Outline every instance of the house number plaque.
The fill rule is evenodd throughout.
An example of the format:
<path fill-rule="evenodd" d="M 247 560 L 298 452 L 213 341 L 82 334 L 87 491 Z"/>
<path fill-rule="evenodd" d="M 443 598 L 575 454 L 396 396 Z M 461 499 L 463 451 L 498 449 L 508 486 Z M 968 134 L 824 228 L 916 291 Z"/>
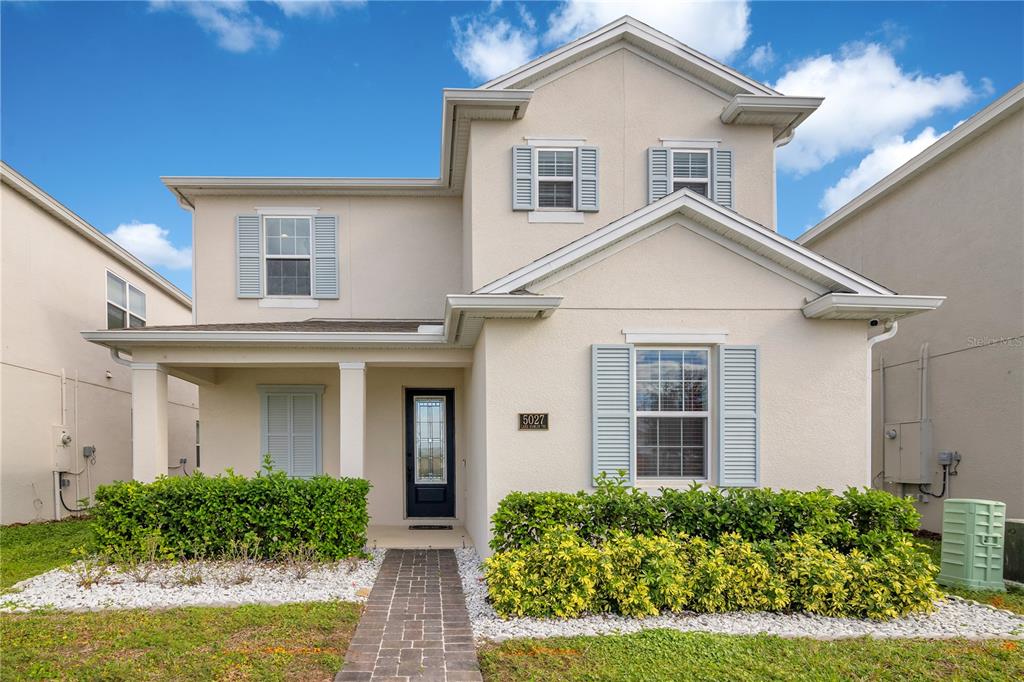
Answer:
<path fill-rule="evenodd" d="M 549 426 L 549 413 L 519 413 L 519 430 L 548 430 Z"/>

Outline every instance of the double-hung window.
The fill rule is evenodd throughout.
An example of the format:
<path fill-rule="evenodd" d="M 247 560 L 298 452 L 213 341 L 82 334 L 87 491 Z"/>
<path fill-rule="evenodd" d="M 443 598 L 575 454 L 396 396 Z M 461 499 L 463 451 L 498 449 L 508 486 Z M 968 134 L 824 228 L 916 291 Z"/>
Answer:
<path fill-rule="evenodd" d="M 142 291 L 131 285 L 125 280 L 108 271 L 106 276 L 107 302 L 106 310 L 107 314 L 107 329 L 137 328 L 146 326 L 146 296 Z"/>
<path fill-rule="evenodd" d="M 554 209 L 573 210 L 575 206 L 575 170 L 576 166 L 575 149 L 549 149 L 541 148 L 536 150 L 537 207 L 541 209 Z"/>
<path fill-rule="evenodd" d="M 710 196 L 709 190 L 711 169 L 710 158 L 710 152 L 706 150 L 672 150 L 672 191 L 674 192 L 685 188 L 706 197 Z"/>
<path fill-rule="evenodd" d="M 311 217 L 266 216 L 264 220 L 264 230 L 265 240 L 264 249 L 266 278 L 266 296 L 311 296 Z"/>
<path fill-rule="evenodd" d="M 705 348 L 641 348 L 636 350 L 636 386 L 635 390 L 636 418 L 636 474 L 638 478 L 665 479 L 707 479 L 709 427 L 709 350 Z"/>

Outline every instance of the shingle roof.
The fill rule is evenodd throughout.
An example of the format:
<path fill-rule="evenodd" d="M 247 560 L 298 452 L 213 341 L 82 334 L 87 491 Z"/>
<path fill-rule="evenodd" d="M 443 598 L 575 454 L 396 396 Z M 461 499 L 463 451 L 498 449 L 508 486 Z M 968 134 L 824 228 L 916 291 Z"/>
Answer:
<path fill-rule="evenodd" d="M 339 332 L 362 333 L 416 333 L 420 325 L 443 325 L 443 320 L 366 319 L 310 319 L 301 321 L 243 323 L 220 323 L 188 325 L 151 326 L 122 330 L 126 333 L 151 331 L 244 332 L 317 332 L 322 333 Z"/>

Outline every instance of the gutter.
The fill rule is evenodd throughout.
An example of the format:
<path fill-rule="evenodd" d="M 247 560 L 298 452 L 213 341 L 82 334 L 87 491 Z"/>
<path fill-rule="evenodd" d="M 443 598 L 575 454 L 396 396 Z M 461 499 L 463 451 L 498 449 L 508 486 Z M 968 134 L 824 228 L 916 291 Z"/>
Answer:
<path fill-rule="evenodd" d="M 866 487 L 871 488 L 873 483 L 872 450 L 872 399 L 873 347 L 877 344 L 895 337 L 898 331 L 898 321 L 892 319 L 885 325 L 886 332 L 869 338 L 867 346 L 867 424 L 867 470 Z M 884 430 L 884 406 L 881 425 Z M 882 400 L 884 405 L 884 384 L 883 386 Z M 882 369 L 884 373 L 884 364 Z"/>

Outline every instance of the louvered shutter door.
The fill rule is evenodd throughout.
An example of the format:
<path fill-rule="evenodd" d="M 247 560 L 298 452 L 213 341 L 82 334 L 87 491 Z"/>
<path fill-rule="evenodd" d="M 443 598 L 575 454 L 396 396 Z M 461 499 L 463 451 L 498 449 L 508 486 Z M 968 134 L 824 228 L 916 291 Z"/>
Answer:
<path fill-rule="evenodd" d="M 577 147 L 577 211 L 594 212 L 599 210 L 599 184 L 598 180 L 599 160 L 598 147 Z"/>
<path fill-rule="evenodd" d="M 291 474 L 292 453 L 290 396 L 286 394 L 266 393 L 263 397 L 263 429 L 264 433 L 261 457 L 269 452 L 273 468 Z"/>
<path fill-rule="evenodd" d="M 512 150 L 512 176 L 513 180 L 512 193 L 512 210 L 534 210 L 533 183 L 533 149 L 529 146 L 514 146 Z"/>
<path fill-rule="evenodd" d="M 719 485 L 734 487 L 753 487 L 759 484 L 759 426 L 758 422 L 759 362 L 759 349 L 753 346 L 721 346 L 719 369 L 720 400 L 719 457 Z"/>
<path fill-rule="evenodd" d="M 633 458 L 633 408 L 632 387 L 633 381 L 632 345 L 592 345 L 592 365 L 593 473 L 595 477 L 604 471 L 610 476 L 618 476 L 620 470 L 626 470 L 628 482 L 632 483 L 634 476 L 632 464 Z"/>
<path fill-rule="evenodd" d="M 650 147 L 648 151 L 648 203 L 652 203 L 671 193 L 671 150 L 666 147 Z"/>
<path fill-rule="evenodd" d="M 715 151 L 714 164 L 714 201 L 724 207 L 734 209 L 734 155 L 732 150 L 720 149 Z"/>
<path fill-rule="evenodd" d="M 319 299 L 335 299 L 339 297 L 338 240 L 338 221 L 336 216 L 315 216 L 314 221 L 314 246 L 313 297 Z"/>
<path fill-rule="evenodd" d="M 293 476 L 307 478 L 317 474 L 317 416 L 316 412 L 317 398 L 311 394 L 297 394 L 292 396 L 292 424 L 291 439 L 292 467 L 289 473 Z"/>
<path fill-rule="evenodd" d="M 259 298 L 262 293 L 261 275 L 262 271 L 260 242 L 261 238 L 260 220 L 259 216 L 236 216 L 236 245 L 237 297 L 242 298 Z"/>

